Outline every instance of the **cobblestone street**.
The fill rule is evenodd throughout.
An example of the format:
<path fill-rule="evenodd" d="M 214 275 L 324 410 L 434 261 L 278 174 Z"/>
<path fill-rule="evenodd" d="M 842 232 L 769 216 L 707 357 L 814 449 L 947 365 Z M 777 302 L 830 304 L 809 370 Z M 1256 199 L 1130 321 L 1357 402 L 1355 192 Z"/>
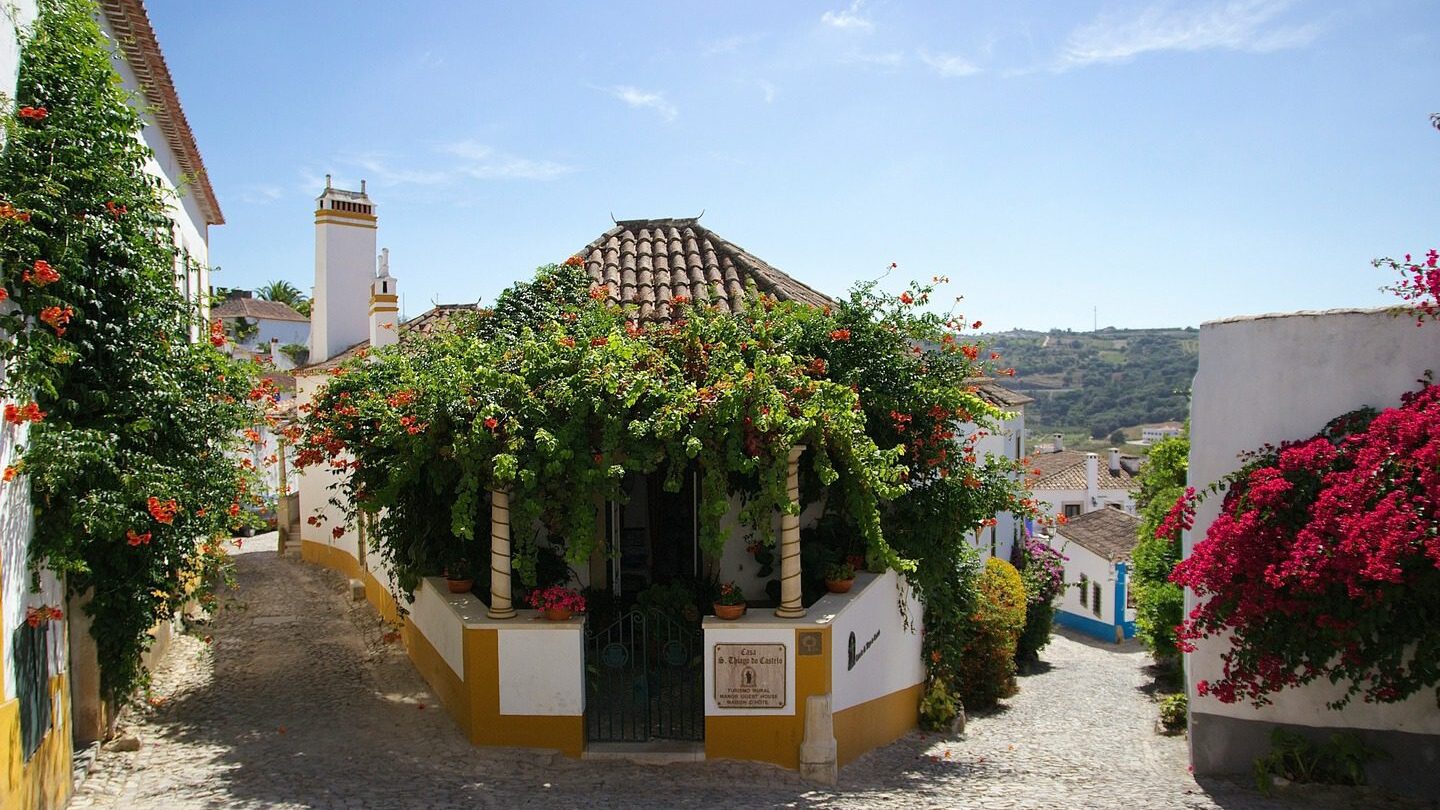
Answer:
<path fill-rule="evenodd" d="M 1197 784 L 1186 772 L 1185 741 L 1153 734 L 1154 706 L 1142 692 L 1144 653 L 1058 635 L 1043 654 L 1049 669 L 1021 680 L 1021 692 L 998 712 L 974 718 L 961 739 L 915 733 L 841 770 L 839 789 L 814 789 L 790 773 L 766 766 L 734 762 L 652 765 L 572 760 L 545 753 L 473 749 L 456 729 L 368 604 L 351 602 L 341 576 L 276 553 L 273 533 L 247 541 L 236 557 L 239 588 L 226 594 L 205 640 L 180 636 L 156 676 L 151 701 L 121 721 L 142 740 L 139 752 L 102 752 L 71 806 L 77 808 L 661 808 L 1163 808 L 1400 807 L 1369 793 L 1305 792 L 1282 801 L 1263 799 L 1242 784 Z"/>

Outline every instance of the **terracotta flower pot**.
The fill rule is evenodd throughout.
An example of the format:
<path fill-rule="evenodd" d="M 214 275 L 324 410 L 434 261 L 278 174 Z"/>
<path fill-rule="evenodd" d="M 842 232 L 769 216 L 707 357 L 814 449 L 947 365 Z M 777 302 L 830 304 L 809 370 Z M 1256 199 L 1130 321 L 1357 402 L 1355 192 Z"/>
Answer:
<path fill-rule="evenodd" d="M 713 607 L 716 617 L 723 620 L 734 620 L 740 618 L 746 611 L 747 607 L 745 603 L 730 605 L 724 605 L 716 603 Z"/>
<path fill-rule="evenodd" d="M 825 585 L 828 591 L 832 593 L 846 593 L 850 591 L 856 579 L 852 578 L 844 580 L 826 580 Z"/>
<path fill-rule="evenodd" d="M 446 581 L 449 592 L 458 594 L 470 592 L 473 586 L 474 579 L 455 579 L 447 577 Z"/>
<path fill-rule="evenodd" d="M 568 620 L 573 615 L 573 611 L 568 608 L 552 607 L 544 609 L 543 613 L 546 619 L 550 621 L 561 621 Z"/>

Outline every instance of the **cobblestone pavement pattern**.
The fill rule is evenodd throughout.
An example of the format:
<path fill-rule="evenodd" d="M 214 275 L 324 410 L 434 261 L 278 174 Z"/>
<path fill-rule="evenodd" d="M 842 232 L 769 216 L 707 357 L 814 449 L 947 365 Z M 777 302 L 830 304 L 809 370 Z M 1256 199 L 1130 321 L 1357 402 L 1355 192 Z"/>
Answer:
<path fill-rule="evenodd" d="M 1144 654 L 1133 646 L 1118 648 L 1057 635 L 1044 654 L 1049 670 L 1021 679 L 1021 690 L 1001 711 L 973 719 L 962 738 L 915 733 L 842 769 L 838 789 L 819 789 L 803 784 L 793 773 L 754 763 L 720 762 L 655 765 L 573 760 L 547 753 L 479 749 L 468 745 L 368 604 L 351 602 L 341 576 L 276 553 L 274 534 L 248 539 L 236 559 L 239 583 L 205 632 L 213 640 L 181 635 L 156 673 L 152 698 L 122 719 L 122 726 L 142 739 L 139 752 L 102 752 L 72 803 L 73 808 L 572 808 L 988 808 L 1286 808 L 1404 807 L 1374 795 L 1336 792 L 1267 800 L 1238 783 L 1197 784 L 1186 772 L 1185 741 L 1153 734 L 1154 704 L 1142 693 Z"/>

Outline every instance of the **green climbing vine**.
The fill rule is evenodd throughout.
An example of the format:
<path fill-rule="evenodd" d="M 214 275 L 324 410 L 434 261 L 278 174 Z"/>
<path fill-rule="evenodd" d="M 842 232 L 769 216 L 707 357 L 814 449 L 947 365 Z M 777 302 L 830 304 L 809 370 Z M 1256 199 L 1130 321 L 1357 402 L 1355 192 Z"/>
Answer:
<path fill-rule="evenodd" d="M 200 314 L 174 284 L 177 258 L 164 188 L 145 168 L 151 153 L 138 138 L 141 102 L 121 89 L 91 3 L 80 0 L 41 0 L 35 24 L 23 33 L 17 98 L 5 106 L 6 139 L 0 160 L 0 316 L 5 429 L 19 446 L 18 460 L 4 471 L 5 487 L 28 486 L 35 511 L 28 564 L 63 577 L 71 594 L 85 594 L 99 655 L 102 693 L 108 700 L 125 701 L 145 679 L 140 657 L 150 642 L 149 630 L 193 599 L 207 600 L 209 585 L 224 566 L 224 552 L 216 540 L 245 518 L 243 508 L 257 495 L 254 471 L 236 463 L 233 455 L 273 391 L 256 385 L 254 371 L 223 354 L 224 331 L 210 330 L 211 340 L 193 344 L 188 337 Z"/>

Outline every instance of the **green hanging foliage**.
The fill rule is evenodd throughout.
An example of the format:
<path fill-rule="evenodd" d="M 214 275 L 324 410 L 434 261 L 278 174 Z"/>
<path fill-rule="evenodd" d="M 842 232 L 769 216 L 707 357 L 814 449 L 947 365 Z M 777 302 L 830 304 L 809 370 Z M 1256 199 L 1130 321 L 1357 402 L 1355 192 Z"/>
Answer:
<path fill-rule="evenodd" d="M 194 306 L 175 287 L 177 253 L 166 209 L 173 201 L 146 165 L 152 154 L 139 138 L 141 101 L 122 90 L 91 3 L 80 0 L 41 0 L 35 24 L 23 33 L 17 96 L 6 115 L 6 140 L 0 158 L 0 327 L 7 336 L 0 348 L 6 371 L 0 391 L 8 402 L 4 427 L 20 445 L 19 461 L 6 470 L 4 486 L 28 486 L 35 508 L 28 564 L 34 573 L 46 568 L 63 577 L 71 594 L 94 590 L 87 607 L 99 653 L 102 694 L 122 702 L 146 679 L 140 657 L 150 642 L 148 631 L 191 599 L 209 600 L 208 586 L 224 566 L 224 550 L 212 538 L 227 536 L 257 492 L 255 475 L 231 456 L 273 392 L 256 386 L 254 371 L 219 352 L 224 333 L 205 329 Z M 190 342 L 195 323 L 213 335 L 212 342 Z"/>

